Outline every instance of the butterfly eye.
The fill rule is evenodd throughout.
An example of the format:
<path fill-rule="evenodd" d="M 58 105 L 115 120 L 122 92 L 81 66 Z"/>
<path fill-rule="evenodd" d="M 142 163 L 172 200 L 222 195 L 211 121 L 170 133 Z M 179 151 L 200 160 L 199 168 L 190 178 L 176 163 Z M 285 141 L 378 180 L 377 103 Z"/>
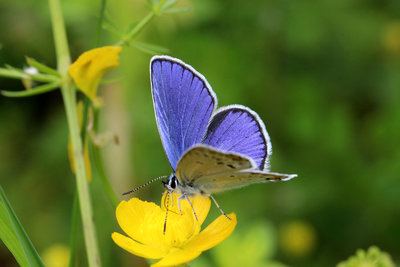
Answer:
<path fill-rule="evenodd" d="M 177 180 L 176 176 L 175 176 L 171 178 L 170 183 L 170 187 L 173 189 L 175 189 L 177 184 Z"/>

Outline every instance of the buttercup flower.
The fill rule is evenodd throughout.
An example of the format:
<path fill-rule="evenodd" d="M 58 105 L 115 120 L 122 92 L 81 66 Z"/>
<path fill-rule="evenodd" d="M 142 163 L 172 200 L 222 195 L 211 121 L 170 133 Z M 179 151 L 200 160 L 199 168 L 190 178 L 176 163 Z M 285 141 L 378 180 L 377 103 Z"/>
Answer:
<path fill-rule="evenodd" d="M 227 238 L 232 232 L 237 224 L 236 215 L 232 213 L 228 215 L 231 220 L 228 219 L 222 214 L 200 233 L 201 225 L 204 221 L 210 209 L 210 199 L 199 196 L 190 198 L 197 216 L 198 220 L 196 220 L 193 210 L 188 201 L 183 198 L 180 202 L 182 213 L 180 213 L 177 200 L 178 194 L 173 194 L 172 199 L 169 203 L 166 230 L 164 235 L 164 226 L 166 211 L 166 205 L 157 206 L 156 204 L 133 198 L 128 201 L 122 201 L 117 208 L 116 213 L 117 219 L 120 226 L 129 237 L 114 232 L 111 237 L 117 245 L 131 253 L 145 258 L 161 260 L 151 266 L 174 266 L 188 262 L 199 256 L 202 252 L 215 246 Z M 161 203 L 166 203 L 166 193 L 162 198 Z"/>
<path fill-rule="evenodd" d="M 81 91 L 87 95 L 93 102 L 99 104 L 99 101 L 96 97 L 97 89 L 100 81 L 104 74 L 111 69 L 116 67 L 120 64 L 118 63 L 119 58 L 118 53 L 121 51 L 122 47 L 118 46 L 107 46 L 103 47 L 90 50 L 82 54 L 69 68 L 69 72 L 74 81 Z"/>

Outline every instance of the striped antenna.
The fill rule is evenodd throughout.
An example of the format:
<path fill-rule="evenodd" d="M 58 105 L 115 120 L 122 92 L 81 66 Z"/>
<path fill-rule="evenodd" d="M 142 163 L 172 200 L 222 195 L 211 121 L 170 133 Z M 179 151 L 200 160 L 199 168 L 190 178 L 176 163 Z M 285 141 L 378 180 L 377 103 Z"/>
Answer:
<path fill-rule="evenodd" d="M 164 224 L 163 233 L 165 236 L 166 230 L 167 220 L 168 214 L 169 208 L 168 210 L 169 204 L 169 196 L 172 194 L 170 193 L 172 192 L 168 191 L 166 197 L 166 214 Z"/>
<path fill-rule="evenodd" d="M 130 191 L 123 193 L 123 195 L 126 195 L 134 192 L 154 182 L 155 181 L 156 181 L 163 178 L 167 178 L 169 176 L 162 176 L 155 178 L 138 187 Z"/>

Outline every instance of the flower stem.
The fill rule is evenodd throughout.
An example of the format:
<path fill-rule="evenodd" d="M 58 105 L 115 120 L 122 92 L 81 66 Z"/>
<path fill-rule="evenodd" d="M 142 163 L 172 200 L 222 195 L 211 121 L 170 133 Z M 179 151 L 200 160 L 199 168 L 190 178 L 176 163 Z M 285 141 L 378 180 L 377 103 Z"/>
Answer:
<path fill-rule="evenodd" d="M 63 83 L 61 86 L 61 90 L 65 107 L 71 141 L 73 149 L 73 158 L 76 170 L 76 178 L 81 216 L 89 266 L 101 266 L 94 226 L 92 209 L 83 156 L 83 151 L 76 109 L 76 91 L 68 76 L 68 68 L 70 64 L 70 57 L 65 29 L 59 0 L 49 0 L 49 4 L 51 16 L 54 38 L 56 50 L 58 71 L 61 75 Z"/>

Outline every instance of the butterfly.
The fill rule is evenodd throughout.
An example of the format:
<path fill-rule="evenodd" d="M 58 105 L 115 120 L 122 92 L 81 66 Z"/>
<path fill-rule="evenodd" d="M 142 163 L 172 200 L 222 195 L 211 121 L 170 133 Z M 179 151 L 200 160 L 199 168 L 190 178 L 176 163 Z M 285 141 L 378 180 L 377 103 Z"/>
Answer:
<path fill-rule="evenodd" d="M 214 199 L 213 194 L 251 184 L 272 181 L 286 181 L 298 176 L 294 174 L 282 174 L 269 171 L 269 158 L 272 152 L 270 139 L 263 122 L 255 111 L 241 105 L 233 105 L 217 108 L 217 97 L 205 77 L 190 66 L 178 59 L 167 56 L 154 56 L 150 63 L 151 89 L 157 126 L 165 152 L 173 171 L 167 181 L 162 183 L 169 193 L 176 193 L 180 194 L 179 200 L 185 198 L 190 202 L 189 197 L 198 194 L 212 198 L 218 208 L 225 214 Z M 134 190 L 126 193 L 134 191 L 162 177 L 159 177 Z"/>

